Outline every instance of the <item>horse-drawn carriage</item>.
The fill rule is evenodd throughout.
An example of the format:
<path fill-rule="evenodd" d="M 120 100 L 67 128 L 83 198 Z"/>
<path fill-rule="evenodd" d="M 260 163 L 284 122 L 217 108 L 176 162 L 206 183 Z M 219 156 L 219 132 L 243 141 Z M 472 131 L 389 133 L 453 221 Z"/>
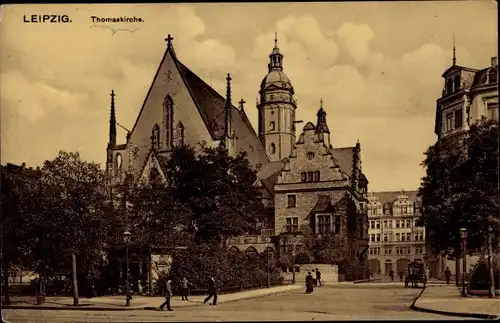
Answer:
<path fill-rule="evenodd" d="M 408 265 L 408 269 L 405 281 L 405 287 L 408 287 L 409 283 L 411 283 L 411 287 L 414 288 L 418 288 L 419 283 L 422 283 L 423 287 L 425 287 L 427 282 L 427 279 L 425 262 L 421 261 L 413 261 Z"/>

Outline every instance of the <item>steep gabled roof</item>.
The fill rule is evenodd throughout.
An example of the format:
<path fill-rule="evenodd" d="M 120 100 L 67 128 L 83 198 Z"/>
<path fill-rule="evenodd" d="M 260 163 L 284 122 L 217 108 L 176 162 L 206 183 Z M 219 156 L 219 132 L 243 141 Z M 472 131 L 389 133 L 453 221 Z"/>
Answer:
<path fill-rule="evenodd" d="M 380 203 L 385 207 L 383 208 L 392 208 L 393 203 L 394 203 L 399 195 L 404 195 L 408 196 L 408 199 L 413 202 L 421 200 L 417 197 L 418 191 L 387 191 L 385 192 L 374 192 L 373 194 L 378 198 Z"/>
<path fill-rule="evenodd" d="M 311 213 L 324 212 L 333 211 L 334 208 L 331 202 L 331 197 L 328 195 L 319 195 L 317 201 L 315 205 L 311 211 Z"/>
<path fill-rule="evenodd" d="M 270 162 L 263 166 L 263 168 L 258 172 L 257 176 L 260 181 L 265 188 L 272 194 L 274 191 L 274 186 L 281 172 L 289 161 L 287 158 L 280 161 Z"/>
<path fill-rule="evenodd" d="M 462 70 L 472 72 L 476 72 L 479 70 L 475 69 L 466 67 L 458 65 L 453 65 L 447 69 L 442 75 L 442 77 L 445 77 L 450 73 L 455 70 Z"/>
<path fill-rule="evenodd" d="M 331 151 L 341 170 L 349 176 L 349 179 L 352 175 L 353 169 L 354 156 L 353 151 L 356 147 L 344 147 L 340 148 L 335 148 L 331 150 Z"/>
<path fill-rule="evenodd" d="M 177 60 L 179 70 L 190 92 L 195 103 L 199 109 L 199 111 L 212 136 L 216 140 L 220 140 L 223 138 L 225 129 L 225 99 L 182 63 Z"/>
<path fill-rule="evenodd" d="M 160 69 L 168 54 L 170 54 L 203 120 L 213 140 L 222 140 L 225 133 L 225 110 L 226 102 L 225 98 L 216 91 L 193 72 L 185 65 L 178 60 L 171 46 L 168 46 L 166 51 L 159 66 L 149 90 L 147 94 L 132 131 L 133 131 L 141 114 Z M 239 152 L 247 152 L 248 158 L 254 165 L 259 163 L 263 165 L 268 163 L 269 159 L 248 118 L 244 112 L 231 105 L 231 121 L 236 134 L 236 150 Z"/>

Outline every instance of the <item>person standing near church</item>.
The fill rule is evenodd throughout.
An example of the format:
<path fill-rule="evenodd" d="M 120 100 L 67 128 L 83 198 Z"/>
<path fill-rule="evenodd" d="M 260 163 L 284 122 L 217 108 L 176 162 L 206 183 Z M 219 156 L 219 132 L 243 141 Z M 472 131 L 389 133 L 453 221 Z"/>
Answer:
<path fill-rule="evenodd" d="M 182 301 L 186 300 L 187 302 L 188 298 L 189 290 L 189 286 L 192 286 L 192 283 L 189 282 L 186 277 L 184 277 L 181 282 L 181 293 Z"/>
<path fill-rule="evenodd" d="M 160 310 L 163 310 L 166 305 L 168 311 L 173 311 L 173 309 L 171 307 L 170 301 L 173 294 L 171 282 L 171 280 L 169 277 L 166 282 L 164 287 L 165 291 L 164 290 L 165 300 L 166 298 L 165 302 L 160 305 Z"/>
<path fill-rule="evenodd" d="M 321 279 L 321 273 L 317 267 L 315 271 L 316 272 L 316 276 L 317 284 L 320 286 L 322 286 Z"/>
<path fill-rule="evenodd" d="M 206 304 L 213 296 L 213 303 L 212 301 L 211 305 L 217 305 L 217 288 L 215 280 L 215 279 L 213 276 L 209 278 L 208 285 L 208 294 L 209 294 L 206 299 L 205 297 L 204 304 Z"/>

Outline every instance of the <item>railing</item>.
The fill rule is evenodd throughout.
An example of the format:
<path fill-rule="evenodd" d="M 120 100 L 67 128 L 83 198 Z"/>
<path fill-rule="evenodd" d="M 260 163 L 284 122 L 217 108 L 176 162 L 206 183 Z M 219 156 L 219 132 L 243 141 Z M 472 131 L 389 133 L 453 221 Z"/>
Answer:
<path fill-rule="evenodd" d="M 261 231 L 261 235 L 265 237 L 271 237 L 275 235 L 275 230 L 273 229 L 262 229 Z"/>

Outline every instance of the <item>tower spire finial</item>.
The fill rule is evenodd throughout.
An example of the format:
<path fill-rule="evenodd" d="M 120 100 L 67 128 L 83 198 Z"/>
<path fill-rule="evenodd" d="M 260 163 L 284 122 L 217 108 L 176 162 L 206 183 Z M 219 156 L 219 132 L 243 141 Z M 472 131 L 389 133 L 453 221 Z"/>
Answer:
<path fill-rule="evenodd" d="M 275 44 L 275 48 L 277 48 L 277 41 L 278 43 L 277 36 L 277 32 L 275 32 L 275 41 L 274 39 Z"/>
<path fill-rule="evenodd" d="M 117 134 L 116 129 L 116 122 L 115 107 L 115 103 L 114 99 L 115 95 L 113 88 L 110 95 L 111 96 L 110 115 L 110 121 L 109 127 L 110 125 L 109 132 L 109 143 L 112 147 L 116 145 L 116 138 Z"/>
<path fill-rule="evenodd" d="M 232 81 L 230 74 L 228 73 L 226 78 L 227 82 L 226 95 L 225 117 L 225 138 L 230 138 L 231 134 L 230 124 L 231 120 L 231 79 Z"/>
<path fill-rule="evenodd" d="M 323 98 L 321 98 L 320 101 L 320 108 L 323 108 Z"/>
<path fill-rule="evenodd" d="M 172 41 L 174 38 L 170 35 L 172 34 L 168 34 L 168 37 L 164 40 L 167 41 L 167 45 L 168 47 L 172 47 Z"/>
<path fill-rule="evenodd" d="M 455 32 L 453 32 L 453 65 L 456 65 L 456 55 L 455 40 Z"/>

